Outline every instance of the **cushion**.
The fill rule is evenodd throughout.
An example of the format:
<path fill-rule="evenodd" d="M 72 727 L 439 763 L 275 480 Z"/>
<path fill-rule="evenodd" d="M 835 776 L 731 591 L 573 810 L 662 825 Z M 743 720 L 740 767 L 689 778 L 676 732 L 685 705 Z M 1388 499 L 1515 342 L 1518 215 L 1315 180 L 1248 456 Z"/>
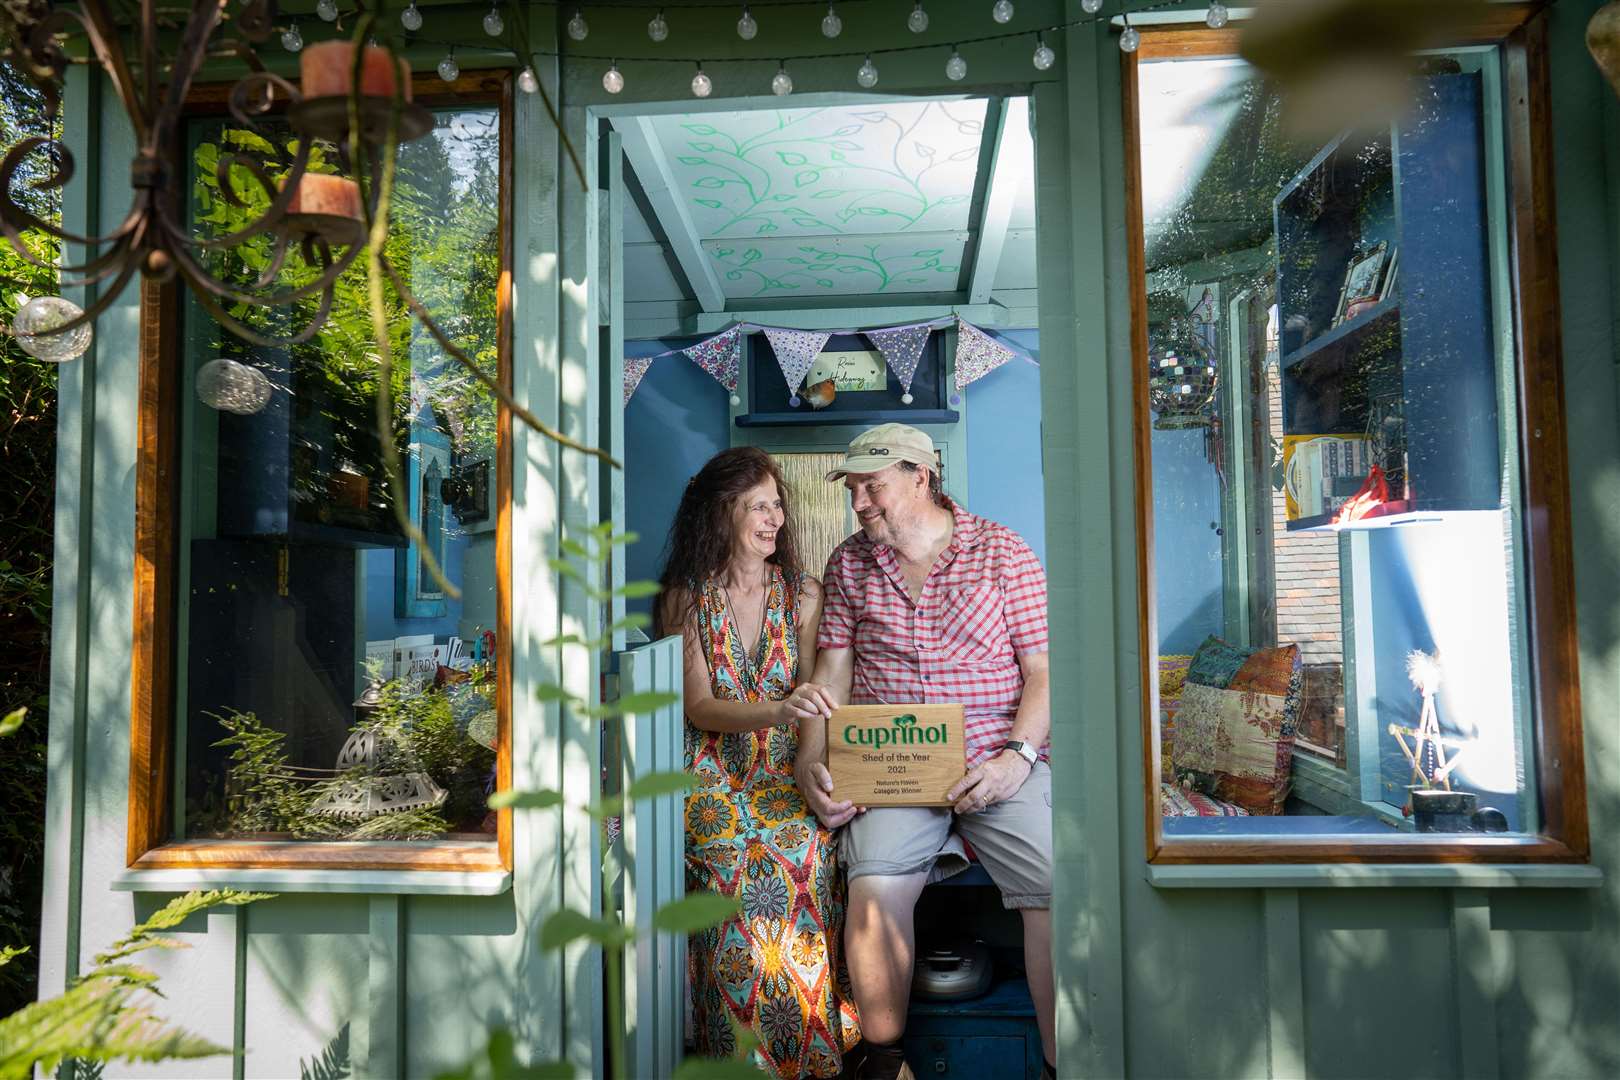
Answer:
<path fill-rule="evenodd" d="M 1225 802 L 1189 788 L 1183 788 L 1171 783 L 1162 783 L 1160 805 L 1162 817 L 1204 817 L 1249 816 L 1248 811 L 1232 803 Z"/>
<path fill-rule="evenodd" d="M 1210 636 L 1192 657 L 1174 723 L 1172 770 L 1178 783 L 1261 816 L 1280 814 L 1290 788 L 1293 748 L 1302 682 L 1300 650 L 1294 645 L 1249 650 Z"/>
<path fill-rule="evenodd" d="M 1175 714 L 1178 708 L 1192 658 L 1190 654 L 1163 654 L 1158 657 L 1159 673 L 1159 723 L 1161 766 L 1161 782 L 1174 784 L 1175 774 L 1172 765 L 1175 723 Z"/>

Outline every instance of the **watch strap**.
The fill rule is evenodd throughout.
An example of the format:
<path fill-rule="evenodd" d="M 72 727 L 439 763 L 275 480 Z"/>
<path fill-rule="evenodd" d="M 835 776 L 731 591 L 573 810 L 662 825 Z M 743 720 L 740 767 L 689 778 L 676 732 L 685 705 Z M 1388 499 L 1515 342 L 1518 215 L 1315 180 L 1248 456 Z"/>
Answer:
<path fill-rule="evenodd" d="M 1003 744 L 1003 750 L 1012 750 L 1032 766 L 1038 761 L 1039 755 L 1037 749 L 1028 743 L 1017 740 L 1009 740 Z"/>

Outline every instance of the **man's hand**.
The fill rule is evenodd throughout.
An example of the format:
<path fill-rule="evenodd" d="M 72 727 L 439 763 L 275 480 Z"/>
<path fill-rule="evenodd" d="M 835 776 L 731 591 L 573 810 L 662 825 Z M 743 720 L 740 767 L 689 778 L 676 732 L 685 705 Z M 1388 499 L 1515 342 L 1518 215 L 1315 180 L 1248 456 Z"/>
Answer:
<path fill-rule="evenodd" d="M 946 797 L 954 803 L 953 810 L 960 815 L 977 812 L 1006 799 L 1016 793 L 1031 773 L 1032 767 L 1023 757 L 1011 750 L 1004 750 L 973 769 L 947 793 Z"/>
<path fill-rule="evenodd" d="M 819 761 L 811 761 L 795 767 L 795 780 L 808 805 L 824 827 L 830 830 L 840 827 L 854 817 L 860 811 L 852 802 L 833 799 L 833 781 L 825 765 Z"/>

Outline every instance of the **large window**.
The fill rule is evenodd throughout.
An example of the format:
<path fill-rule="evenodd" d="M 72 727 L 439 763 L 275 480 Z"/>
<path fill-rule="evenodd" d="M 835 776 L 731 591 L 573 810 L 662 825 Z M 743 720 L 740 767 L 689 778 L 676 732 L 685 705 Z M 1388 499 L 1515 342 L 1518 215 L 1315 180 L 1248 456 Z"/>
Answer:
<path fill-rule="evenodd" d="M 1151 545 L 1144 591 L 1150 855 L 1158 860 L 1304 858 L 1583 858 L 1585 804 L 1564 760 L 1580 760 L 1570 626 L 1552 623 L 1544 606 L 1570 589 L 1556 348 L 1526 348 L 1558 315 L 1548 283 L 1551 237 L 1529 241 L 1530 210 L 1546 191 L 1528 115 L 1543 87 L 1535 26 L 1502 41 L 1422 57 L 1399 123 L 1313 141 L 1291 136 L 1278 90 L 1237 58 L 1232 35 L 1174 32 L 1176 47 L 1157 50 L 1153 32 L 1126 62 L 1127 117 L 1136 134 L 1130 181 L 1141 275 L 1133 313 L 1138 350 L 1137 437 L 1146 458 L 1138 514 Z"/>
<path fill-rule="evenodd" d="M 378 432 L 378 372 L 362 258 L 339 281 L 330 318 L 309 341 L 287 347 L 255 346 L 222 328 L 189 291 L 176 298 L 167 331 L 148 335 L 152 349 L 171 348 L 173 408 L 145 421 L 156 453 L 173 463 L 142 487 L 141 528 L 155 568 L 152 638 L 138 655 L 136 766 L 130 856 L 135 865 L 332 865 L 332 841 L 373 841 L 365 850 L 343 845 L 345 865 L 464 869 L 500 867 L 506 823 L 485 804 L 506 770 L 505 419 L 494 397 L 451 358 L 390 292 L 391 424 Z M 495 379 L 506 379 L 503 113 L 499 103 L 463 99 L 436 110 L 433 132 L 402 147 L 387 257 L 462 348 Z M 243 209 L 222 196 L 215 164 L 229 153 L 257 158 L 272 175 L 286 168 L 288 131 L 273 120 L 250 132 L 224 116 L 198 116 L 184 134 L 193 227 L 203 235 L 231 232 L 262 211 L 265 197 Z M 212 255 L 209 269 L 233 284 L 248 286 L 274 263 L 273 239 L 267 235 Z M 319 296 L 282 308 L 230 307 L 229 313 L 263 334 L 286 336 L 308 322 Z M 406 515 L 421 535 L 412 539 L 400 523 L 383 459 L 387 443 L 398 453 Z M 279 285 L 300 285 L 317 275 L 294 251 L 277 273 Z M 328 171 L 334 148 L 317 146 L 310 170 Z M 161 320 L 162 299 L 149 292 L 148 320 Z M 160 363 L 147 356 L 147 379 L 161 380 Z M 242 170 L 237 191 L 254 191 Z"/>

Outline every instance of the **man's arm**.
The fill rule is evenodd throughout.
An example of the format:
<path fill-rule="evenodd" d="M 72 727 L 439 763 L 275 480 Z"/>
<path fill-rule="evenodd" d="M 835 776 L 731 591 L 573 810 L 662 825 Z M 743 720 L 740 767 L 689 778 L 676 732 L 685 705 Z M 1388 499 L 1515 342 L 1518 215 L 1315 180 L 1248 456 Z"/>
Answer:
<path fill-rule="evenodd" d="M 1021 741 L 1039 750 L 1047 742 L 1050 731 L 1049 655 L 1045 652 L 1022 655 L 1019 661 L 1024 683 L 1019 705 L 1010 735 L 1010 740 Z"/>
<path fill-rule="evenodd" d="M 821 649 L 818 654 L 814 677 L 808 689 L 813 687 L 823 707 L 823 717 L 801 722 L 799 743 L 795 765 L 795 780 L 808 805 L 827 829 L 835 828 L 845 823 L 858 812 L 852 802 L 836 800 L 833 796 L 833 783 L 824 762 L 826 738 L 826 722 L 835 708 L 849 700 L 853 671 L 853 650 L 846 647 Z"/>

